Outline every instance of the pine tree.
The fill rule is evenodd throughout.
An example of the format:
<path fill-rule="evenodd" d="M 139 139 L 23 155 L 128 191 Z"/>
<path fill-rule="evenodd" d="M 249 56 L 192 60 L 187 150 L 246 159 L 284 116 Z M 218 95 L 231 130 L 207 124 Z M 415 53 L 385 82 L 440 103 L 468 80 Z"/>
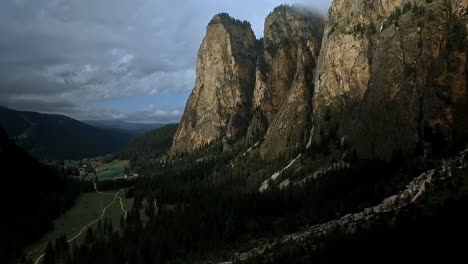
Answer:
<path fill-rule="evenodd" d="M 122 232 L 125 228 L 125 222 L 124 217 L 125 216 L 121 215 L 120 220 L 120 229 Z"/>
<path fill-rule="evenodd" d="M 93 232 L 91 228 L 88 228 L 88 229 L 85 235 L 85 239 L 84 241 L 86 245 L 91 245 L 94 241 L 94 236 Z"/>
<path fill-rule="evenodd" d="M 113 232 L 113 225 L 111 220 L 109 218 L 108 221 L 108 228 L 107 233 L 109 237 Z"/>
<path fill-rule="evenodd" d="M 45 254 L 43 260 L 42 264 L 54 264 L 54 250 L 51 242 L 49 241 L 46 248 Z"/>
<path fill-rule="evenodd" d="M 98 236 L 103 234 L 103 224 L 101 220 L 102 219 L 99 219 L 97 225 L 97 234 Z"/>

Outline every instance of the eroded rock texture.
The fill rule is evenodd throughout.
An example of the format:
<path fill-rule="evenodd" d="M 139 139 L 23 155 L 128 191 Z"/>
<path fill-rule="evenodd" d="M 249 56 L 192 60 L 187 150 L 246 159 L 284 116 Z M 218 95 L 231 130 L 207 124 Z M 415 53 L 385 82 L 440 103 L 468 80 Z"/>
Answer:
<path fill-rule="evenodd" d="M 409 153 L 423 147 L 426 142 L 431 143 L 433 149 L 458 143 L 464 140 L 468 132 L 467 123 L 468 108 L 467 73 L 467 1 L 459 0 L 450 1 L 434 0 L 431 4 L 424 0 L 412 1 L 393 1 L 335 0 L 329 12 L 329 17 L 325 27 L 323 43 L 318 65 L 313 103 L 314 109 L 315 141 L 320 142 L 330 137 L 347 138 L 349 144 L 361 158 L 391 158 L 392 154 L 400 151 Z"/>
<path fill-rule="evenodd" d="M 191 151 L 218 139 L 234 140 L 244 135 L 249 123 L 250 113 L 250 104 L 255 83 L 255 72 L 257 57 L 256 38 L 248 22 L 242 22 L 234 19 L 225 14 L 219 14 L 214 17 L 207 28 L 205 37 L 198 53 L 196 82 L 195 87 L 189 99 L 181 122 L 175 134 L 171 151 L 176 152 L 184 152 Z"/>
<path fill-rule="evenodd" d="M 253 106 L 254 112 L 252 122 L 249 131 L 249 136 L 254 135 L 258 137 L 264 136 L 264 140 L 261 146 L 261 155 L 266 158 L 274 158 L 280 155 L 286 155 L 299 149 L 306 145 L 311 125 L 313 82 L 313 75 L 320 48 L 321 40 L 323 33 L 323 19 L 310 11 L 289 6 L 279 6 L 266 18 L 264 32 L 263 49 L 260 54 L 256 77 L 256 83 L 253 98 Z"/>

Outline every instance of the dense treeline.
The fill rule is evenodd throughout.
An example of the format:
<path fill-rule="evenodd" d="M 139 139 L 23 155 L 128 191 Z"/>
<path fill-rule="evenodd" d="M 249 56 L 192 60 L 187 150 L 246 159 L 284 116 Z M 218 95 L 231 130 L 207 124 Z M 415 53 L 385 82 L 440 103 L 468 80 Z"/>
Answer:
<path fill-rule="evenodd" d="M 96 177 L 96 179 L 88 181 L 81 181 L 80 184 L 80 188 L 81 192 L 94 192 L 95 188 L 94 184 L 96 183 L 96 188 L 100 191 L 107 191 L 112 190 L 125 189 L 129 187 L 134 185 L 138 180 L 139 179 L 119 179 L 107 180 L 99 181 Z"/>
<path fill-rule="evenodd" d="M 52 220 L 72 206 L 80 190 L 78 184 L 60 173 L 58 168 L 45 166 L 37 161 L 15 144 L 13 140 L 8 139 L 6 132 L 0 127 L 0 167 L 2 186 L 0 197 L 2 204 L 2 214 L 0 222 L 0 259 L 7 262 L 18 257 L 25 246 L 40 238 L 44 233 L 52 229 Z"/>
<path fill-rule="evenodd" d="M 383 161 L 355 161 L 351 169 L 332 173 L 326 177 L 310 181 L 300 186 L 292 186 L 284 190 L 280 190 L 274 186 L 264 193 L 258 193 L 259 181 L 287 164 L 287 160 L 277 160 L 272 162 L 262 161 L 255 151 L 248 155 L 240 155 L 242 147 L 235 147 L 229 151 L 223 151 L 221 144 L 214 144 L 189 155 L 180 155 L 170 159 L 155 161 L 144 170 L 146 174 L 152 176 L 139 181 L 130 191 L 135 197 L 135 206 L 128 218 L 122 223 L 123 231 L 100 236 L 94 236 L 94 242 L 81 245 L 70 253 L 74 263 L 84 260 L 89 263 L 186 263 L 216 255 L 220 256 L 231 249 L 238 248 L 254 238 L 274 236 L 299 230 L 303 226 L 319 223 L 376 204 L 384 198 L 402 188 L 414 175 L 401 171 L 411 171 L 413 164 L 389 164 Z M 318 159 L 316 155 L 309 159 Z M 139 211 L 144 211 L 144 217 Z"/>
<path fill-rule="evenodd" d="M 236 19 L 232 17 L 227 13 L 220 13 L 214 18 L 219 17 L 223 23 L 231 23 L 238 26 L 242 28 L 250 28 L 251 26 L 250 22 L 246 20 L 242 21 L 238 19 Z M 212 19 L 209 24 L 211 25 L 216 23 L 216 19 Z"/>
<path fill-rule="evenodd" d="M 134 170 L 140 171 L 142 166 L 149 163 L 153 160 L 155 160 L 171 146 L 172 140 L 174 134 L 177 128 L 177 124 L 170 124 L 146 133 L 140 137 L 136 139 L 123 149 L 119 154 L 120 159 L 125 160 L 130 160 L 131 163 Z"/>

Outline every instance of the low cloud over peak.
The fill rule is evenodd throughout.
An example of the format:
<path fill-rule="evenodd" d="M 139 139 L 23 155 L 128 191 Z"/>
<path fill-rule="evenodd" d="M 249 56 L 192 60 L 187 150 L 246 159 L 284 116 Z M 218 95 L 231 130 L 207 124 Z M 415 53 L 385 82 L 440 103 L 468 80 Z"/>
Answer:
<path fill-rule="evenodd" d="M 158 122 L 179 120 L 184 107 L 183 103 L 194 84 L 195 76 L 196 53 L 203 37 L 206 25 L 213 15 L 220 12 L 228 12 L 237 18 L 251 21 L 257 36 L 261 34 L 264 18 L 273 8 L 283 2 L 266 0 L 256 1 L 217 1 L 213 0 L 199 1 L 180 0 L 176 1 L 160 0 L 82 0 L 78 1 L 64 0 L 30 1 L 22 0 L 3 0 L 0 5 L 0 104 L 15 109 L 60 113 L 83 119 L 104 119 L 124 114 L 129 120 L 141 120 Z M 127 109 L 112 109 L 95 107 L 96 103 L 136 96 L 169 94 L 185 98 L 175 101 L 171 107 L 137 103 Z M 327 10 L 331 0 L 318 0 L 313 7 L 323 13 Z"/>

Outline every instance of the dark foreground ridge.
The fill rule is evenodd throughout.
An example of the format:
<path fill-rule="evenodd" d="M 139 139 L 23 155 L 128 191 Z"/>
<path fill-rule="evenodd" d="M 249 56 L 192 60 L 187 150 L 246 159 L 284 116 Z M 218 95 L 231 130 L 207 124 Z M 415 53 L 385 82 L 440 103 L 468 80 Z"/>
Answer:
<path fill-rule="evenodd" d="M 404 0 L 400 1 L 334 0 L 326 21 L 309 11 L 287 6 L 278 7 L 266 18 L 264 38 L 257 41 L 248 23 L 238 21 L 225 14 L 217 15 L 209 25 L 198 55 L 196 84 L 187 104 L 182 120 L 169 143 L 174 127 L 147 135 L 121 154 L 130 156 L 132 169 L 142 176 L 125 192 L 134 199 L 134 207 L 120 223 L 120 230 L 91 230 L 84 243 L 68 246 L 66 237 L 51 244 L 44 258 L 44 263 L 270 263 L 350 263 L 453 262 L 452 258 L 466 259 L 463 240 L 468 233 L 466 207 L 468 199 L 468 159 L 467 147 L 468 127 L 467 48 L 468 2 L 461 0 Z"/>

